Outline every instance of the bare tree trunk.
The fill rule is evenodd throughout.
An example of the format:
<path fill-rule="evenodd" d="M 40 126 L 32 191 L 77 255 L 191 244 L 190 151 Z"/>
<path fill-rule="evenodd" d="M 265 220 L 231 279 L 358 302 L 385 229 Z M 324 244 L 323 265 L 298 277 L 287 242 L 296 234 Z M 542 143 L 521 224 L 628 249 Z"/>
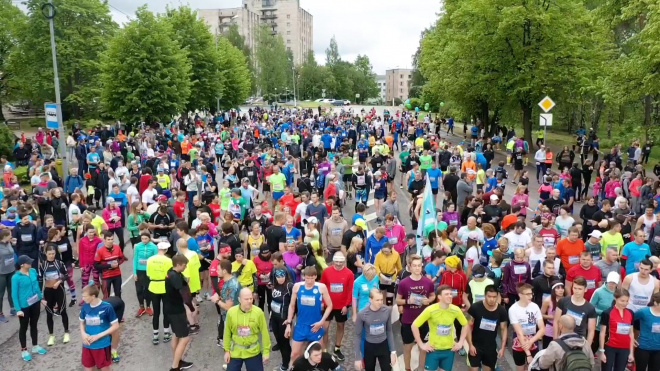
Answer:
<path fill-rule="evenodd" d="M 604 107 L 604 102 L 602 98 L 598 97 L 596 99 L 594 111 L 592 118 L 591 126 L 595 132 L 598 132 L 599 127 L 599 123 Z"/>
<path fill-rule="evenodd" d="M 533 108 L 531 103 L 522 101 L 520 101 L 522 112 L 522 119 L 524 138 L 528 143 L 532 144 L 532 125 L 531 121 L 532 111 Z"/>
<path fill-rule="evenodd" d="M 644 98 L 644 127 L 646 128 L 645 133 L 645 139 L 648 140 L 648 128 L 650 128 L 652 124 L 652 112 L 654 107 L 653 106 L 653 99 L 651 95 L 646 95 Z"/>

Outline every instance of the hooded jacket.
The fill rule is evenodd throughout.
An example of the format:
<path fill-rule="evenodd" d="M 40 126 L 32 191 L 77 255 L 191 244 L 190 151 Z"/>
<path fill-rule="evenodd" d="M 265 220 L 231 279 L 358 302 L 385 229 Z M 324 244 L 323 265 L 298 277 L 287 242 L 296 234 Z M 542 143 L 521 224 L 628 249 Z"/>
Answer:
<path fill-rule="evenodd" d="M 519 283 L 531 283 L 531 269 L 528 263 L 524 261 L 522 262 L 518 262 L 512 259 L 511 263 L 502 268 L 502 292 L 504 295 L 509 294 L 517 294 L 516 288 Z M 517 269 L 519 273 L 515 273 Z"/>
<path fill-rule="evenodd" d="M 540 356 L 538 365 L 542 369 L 550 369 L 552 365 L 555 370 L 559 371 L 561 362 L 565 352 L 561 345 L 555 340 L 553 340 L 544 351 L 544 353 Z M 583 352 L 586 354 L 592 366 L 594 366 L 594 356 L 590 346 L 584 338 L 574 333 L 569 333 L 560 335 L 559 339 L 563 340 L 568 347 L 581 347 Z"/>

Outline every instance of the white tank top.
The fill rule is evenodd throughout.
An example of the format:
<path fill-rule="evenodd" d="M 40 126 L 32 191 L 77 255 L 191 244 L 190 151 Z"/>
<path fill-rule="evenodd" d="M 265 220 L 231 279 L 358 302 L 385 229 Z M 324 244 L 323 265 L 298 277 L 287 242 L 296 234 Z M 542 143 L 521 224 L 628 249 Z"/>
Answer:
<path fill-rule="evenodd" d="M 645 234 L 645 238 L 648 243 L 648 239 L 650 235 L 651 229 L 653 225 L 655 222 L 655 216 L 650 216 L 652 217 L 648 220 L 646 214 L 644 214 L 643 216 L 642 214 L 643 222 L 643 229 Z"/>
<path fill-rule="evenodd" d="M 545 247 L 542 247 L 542 252 L 540 253 L 535 253 L 533 248 L 530 249 L 529 263 L 532 270 L 533 270 L 537 263 L 537 262 L 541 261 L 545 261 L 546 257 Z M 543 271 L 543 266 L 540 266 L 540 269 L 539 271 L 542 275 Z"/>
<path fill-rule="evenodd" d="M 649 276 L 649 282 L 645 284 L 640 283 L 638 279 L 640 273 L 633 273 L 631 283 L 629 289 L 630 296 L 630 300 L 627 308 L 635 312 L 640 309 L 647 306 L 650 301 L 654 291 L 656 278 L 652 276 Z"/>

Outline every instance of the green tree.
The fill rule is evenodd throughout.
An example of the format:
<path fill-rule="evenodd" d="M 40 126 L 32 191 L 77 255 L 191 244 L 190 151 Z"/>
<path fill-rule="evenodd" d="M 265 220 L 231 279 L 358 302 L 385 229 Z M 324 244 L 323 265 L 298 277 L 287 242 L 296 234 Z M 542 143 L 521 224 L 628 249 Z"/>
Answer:
<path fill-rule="evenodd" d="M 376 83 L 376 74 L 374 73 L 368 56 L 364 55 L 357 55 L 354 65 L 354 85 L 353 94 L 347 98 L 352 100 L 355 98 L 355 94 L 361 94 L 357 101 L 364 102 L 366 99 L 378 97 L 379 93 L 379 89 Z"/>
<path fill-rule="evenodd" d="M 287 84 L 288 67 L 287 52 L 283 40 L 281 36 L 272 32 L 268 27 L 264 26 L 259 29 L 257 51 L 257 81 L 263 95 L 268 96 L 282 93 Z"/>
<path fill-rule="evenodd" d="M 107 2 L 95 0 L 53 0 L 57 13 L 54 19 L 56 36 L 58 68 L 63 105 L 63 114 L 65 118 L 98 115 L 97 101 L 100 95 L 99 62 L 100 56 L 107 48 L 108 41 L 119 28 L 112 19 Z M 18 27 L 17 34 L 18 50 L 10 55 L 10 69 L 13 75 L 13 84 L 18 90 L 17 95 L 32 102 L 35 106 L 42 106 L 45 101 L 54 101 L 53 73 L 48 21 L 44 16 L 41 9 L 44 1 L 36 0 L 27 0 L 25 4 L 27 8 L 28 21 Z"/>
<path fill-rule="evenodd" d="M 332 67 L 338 63 L 341 59 L 338 48 L 338 44 L 337 43 L 334 34 L 330 41 L 329 47 L 326 50 L 326 66 L 331 67 Z"/>
<path fill-rule="evenodd" d="M 12 0 L 0 0 L 0 106 L 1 108 L 4 102 L 12 97 L 12 90 L 11 81 L 13 78 L 13 71 L 9 71 L 9 59 L 11 54 L 16 52 L 18 48 L 18 37 L 17 30 L 22 28 L 27 19 L 26 15 L 18 8 L 12 4 Z M 2 110 L 0 107 L 0 123 L 5 120 Z"/>
<path fill-rule="evenodd" d="M 255 79 L 256 73 L 253 60 L 254 57 L 250 48 L 245 41 L 245 37 L 239 34 L 238 24 L 231 24 L 228 31 L 226 35 L 227 38 L 230 43 L 241 51 L 245 57 L 250 73 L 251 86 L 250 91 L 252 94 L 256 94 L 257 90 L 256 77 Z"/>
<path fill-rule="evenodd" d="M 176 40 L 170 23 L 158 18 L 144 7 L 140 7 L 136 13 L 136 19 L 131 21 L 111 40 L 107 51 L 103 56 L 101 64 L 102 103 L 106 111 L 113 116 L 129 122 L 160 120 L 166 120 L 185 110 L 191 91 L 191 66 L 186 53 Z"/>
<path fill-rule="evenodd" d="M 161 17 L 163 21 L 170 23 L 174 38 L 187 54 L 187 58 L 191 67 L 191 84 L 190 88 L 192 92 L 185 108 L 185 112 L 206 108 L 215 107 L 216 99 L 222 94 L 223 80 L 220 71 L 220 56 L 215 47 L 213 37 L 204 21 L 197 18 L 197 12 L 186 6 L 182 6 L 176 9 L 167 8 L 165 14 Z"/>
<path fill-rule="evenodd" d="M 242 51 L 235 47 L 226 38 L 222 37 L 218 39 L 218 50 L 220 57 L 220 70 L 226 85 L 220 102 L 221 108 L 225 109 L 234 108 L 242 104 L 249 95 L 251 91 L 251 79 L 247 61 Z"/>

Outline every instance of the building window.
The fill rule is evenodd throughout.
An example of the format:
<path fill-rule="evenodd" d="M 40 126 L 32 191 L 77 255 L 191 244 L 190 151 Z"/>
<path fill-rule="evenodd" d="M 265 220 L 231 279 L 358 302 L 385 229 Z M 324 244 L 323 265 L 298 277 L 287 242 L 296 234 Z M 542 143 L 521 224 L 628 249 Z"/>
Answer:
<path fill-rule="evenodd" d="M 409 79 L 411 79 L 411 75 L 409 73 L 408 78 Z"/>
<path fill-rule="evenodd" d="M 400 82 L 400 86 L 403 86 L 403 82 Z"/>
<path fill-rule="evenodd" d="M 287 14 L 287 19 L 290 19 L 290 14 Z"/>
<path fill-rule="evenodd" d="M 291 47 L 288 47 L 287 45 L 287 51 L 291 51 Z"/>
<path fill-rule="evenodd" d="M 403 89 L 400 89 L 400 93 L 403 93 Z"/>
<path fill-rule="evenodd" d="M 290 35 L 291 33 L 291 31 L 287 31 L 287 35 Z"/>
<path fill-rule="evenodd" d="M 291 40 L 289 39 L 287 39 L 287 44 L 291 44 Z"/>
<path fill-rule="evenodd" d="M 402 75 L 401 73 L 400 78 L 403 79 L 403 74 Z"/>
<path fill-rule="evenodd" d="M 287 22 L 287 27 L 290 27 L 291 25 L 291 23 L 289 22 Z"/>

